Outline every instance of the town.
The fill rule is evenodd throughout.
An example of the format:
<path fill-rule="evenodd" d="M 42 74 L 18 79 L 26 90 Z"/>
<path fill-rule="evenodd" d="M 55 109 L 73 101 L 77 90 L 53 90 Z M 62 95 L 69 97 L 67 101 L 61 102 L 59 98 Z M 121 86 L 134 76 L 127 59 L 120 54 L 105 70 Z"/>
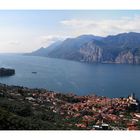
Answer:
<path fill-rule="evenodd" d="M 63 129 L 74 130 L 132 130 L 140 130 L 140 103 L 138 99 L 136 99 L 135 94 L 131 93 L 128 97 L 113 98 L 98 96 L 95 94 L 84 96 L 78 96 L 71 93 L 67 94 L 57 93 L 53 91 L 50 91 L 46 89 L 30 89 L 25 87 L 13 86 L 9 86 L 4 84 L 0 84 L 0 109 L 5 109 L 6 111 L 14 113 L 19 116 L 23 118 L 35 118 L 34 116 L 38 113 L 40 117 L 36 118 L 44 121 L 52 121 L 53 125 L 60 124 L 55 127 L 52 127 L 52 129 L 63 130 Z M 29 115 L 29 111 L 30 113 L 29 107 L 21 111 L 19 106 L 17 107 L 13 106 L 12 104 L 17 102 L 20 105 L 24 106 L 29 105 L 32 111 Z M 14 128 L 8 126 L 4 127 L 0 126 L 0 129 L 21 129 L 20 126 Z M 45 120 L 42 116 L 44 116 L 45 112 L 51 112 L 51 115 L 45 116 Z M 3 122 L 2 114 L 0 112 L 0 122 Z M 47 130 L 46 126 L 42 127 L 37 127 L 37 129 L 45 129 Z M 28 128 L 21 128 L 23 129 L 29 129 Z M 30 129 L 35 129 L 31 127 Z"/>

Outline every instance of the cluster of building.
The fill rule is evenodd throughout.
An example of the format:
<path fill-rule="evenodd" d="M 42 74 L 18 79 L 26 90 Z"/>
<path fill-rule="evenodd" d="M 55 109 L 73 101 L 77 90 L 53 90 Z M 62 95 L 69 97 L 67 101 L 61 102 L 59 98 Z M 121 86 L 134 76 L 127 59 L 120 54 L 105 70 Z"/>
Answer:
<path fill-rule="evenodd" d="M 82 117 L 83 121 L 76 125 L 83 128 L 88 128 L 89 125 L 93 123 L 93 129 L 102 129 L 106 130 L 108 126 L 108 129 L 122 130 L 129 129 L 129 130 L 134 129 L 138 129 L 137 124 L 140 120 L 139 107 L 139 101 L 135 99 L 134 94 L 133 94 L 127 98 L 115 98 L 111 99 L 111 98 L 95 96 L 89 96 L 77 97 L 77 96 L 74 98 L 81 98 L 81 102 L 70 104 L 65 104 L 62 106 L 61 107 L 61 111 L 66 112 L 67 110 L 67 118 L 76 117 Z"/>
<path fill-rule="evenodd" d="M 8 93 L 7 97 L 8 96 L 12 98 L 16 98 L 24 102 L 25 100 L 31 103 L 33 107 L 33 108 L 42 107 L 43 107 L 61 115 L 64 119 L 68 120 L 74 118 L 78 120 L 75 122 L 75 126 L 79 128 L 80 129 L 105 130 L 135 130 L 140 129 L 140 125 L 139 127 L 140 121 L 140 105 L 138 100 L 136 99 L 134 94 L 131 94 L 129 97 L 125 98 L 114 98 L 102 97 L 94 95 L 90 96 L 78 96 L 71 94 L 64 94 L 56 93 L 52 91 L 48 91 L 43 89 L 31 89 L 20 87 L 12 87 L 8 86 L 6 87 L 7 91 L 6 92 L 4 86 L 0 86 L 0 95 L 1 97 L 4 93 Z"/>

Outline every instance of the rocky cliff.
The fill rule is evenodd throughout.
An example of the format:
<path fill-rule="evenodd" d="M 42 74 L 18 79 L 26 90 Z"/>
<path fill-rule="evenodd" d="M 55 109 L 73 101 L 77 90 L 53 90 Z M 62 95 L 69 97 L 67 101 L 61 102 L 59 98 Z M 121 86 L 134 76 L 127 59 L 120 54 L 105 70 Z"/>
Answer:
<path fill-rule="evenodd" d="M 140 56 L 137 56 L 130 51 L 126 51 L 128 52 L 122 52 L 116 57 L 115 62 L 117 63 L 121 63 L 134 64 L 140 64 Z"/>
<path fill-rule="evenodd" d="M 81 48 L 80 49 L 79 53 L 83 56 L 82 57 L 81 61 L 88 62 L 94 62 L 92 63 L 98 62 L 102 62 L 103 56 L 103 49 L 102 49 L 97 45 L 93 42 L 89 42 L 89 43 L 85 45 Z"/>

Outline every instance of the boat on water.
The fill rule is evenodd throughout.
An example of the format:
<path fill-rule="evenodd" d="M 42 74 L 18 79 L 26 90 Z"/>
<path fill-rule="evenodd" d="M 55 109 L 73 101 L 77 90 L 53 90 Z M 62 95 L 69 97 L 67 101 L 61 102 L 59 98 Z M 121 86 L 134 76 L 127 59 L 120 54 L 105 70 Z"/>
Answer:
<path fill-rule="evenodd" d="M 37 74 L 37 72 L 32 72 L 33 74 Z"/>

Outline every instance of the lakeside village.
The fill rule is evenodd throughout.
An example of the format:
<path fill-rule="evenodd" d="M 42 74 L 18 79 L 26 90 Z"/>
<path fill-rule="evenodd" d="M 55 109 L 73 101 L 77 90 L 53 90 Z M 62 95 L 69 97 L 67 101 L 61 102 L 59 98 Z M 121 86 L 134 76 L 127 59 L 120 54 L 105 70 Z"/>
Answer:
<path fill-rule="evenodd" d="M 6 126 L 7 121 L 9 125 L 13 120 L 11 116 L 11 121 L 8 115 L 12 115 L 15 117 L 17 116 L 25 120 L 25 118 L 33 118 L 29 120 L 31 124 L 30 127 L 29 129 L 50 129 L 45 127 L 40 127 L 43 125 L 36 125 L 36 127 L 31 127 L 33 125 L 35 125 L 31 123 L 37 123 L 39 118 L 41 124 L 45 125 L 45 121 L 52 123 L 56 127 L 49 128 L 51 129 L 64 130 L 62 129 L 75 130 L 132 130 L 140 130 L 140 102 L 135 97 L 134 93 L 129 96 L 125 98 L 112 98 L 97 96 L 98 95 L 79 96 L 72 94 L 68 94 L 56 93 L 52 91 L 49 91 L 45 89 L 31 89 L 23 87 L 15 86 L 9 86 L 4 84 L 0 84 L 0 108 L 2 111 L 2 113 L 0 111 L 0 129 L 28 129 L 28 125 L 26 128 L 19 126 L 23 124 L 15 124 L 19 121 L 10 124 L 14 126 Z M 27 106 L 28 103 L 28 108 L 20 109 L 21 107 Z M 1 114 L 6 112 L 4 119 Z M 32 122 L 34 118 L 36 118 L 36 122 Z M 49 115 L 44 116 L 45 112 Z M 35 117 L 38 112 L 39 116 Z M 3 121 L 7 118 L 6 122 Z M 56 124 L 59 122 L 59 125 Z M 51 114 L 47 112 L 53 113 Z M 32 109 L 32 114 L 31 112 Z"/>

